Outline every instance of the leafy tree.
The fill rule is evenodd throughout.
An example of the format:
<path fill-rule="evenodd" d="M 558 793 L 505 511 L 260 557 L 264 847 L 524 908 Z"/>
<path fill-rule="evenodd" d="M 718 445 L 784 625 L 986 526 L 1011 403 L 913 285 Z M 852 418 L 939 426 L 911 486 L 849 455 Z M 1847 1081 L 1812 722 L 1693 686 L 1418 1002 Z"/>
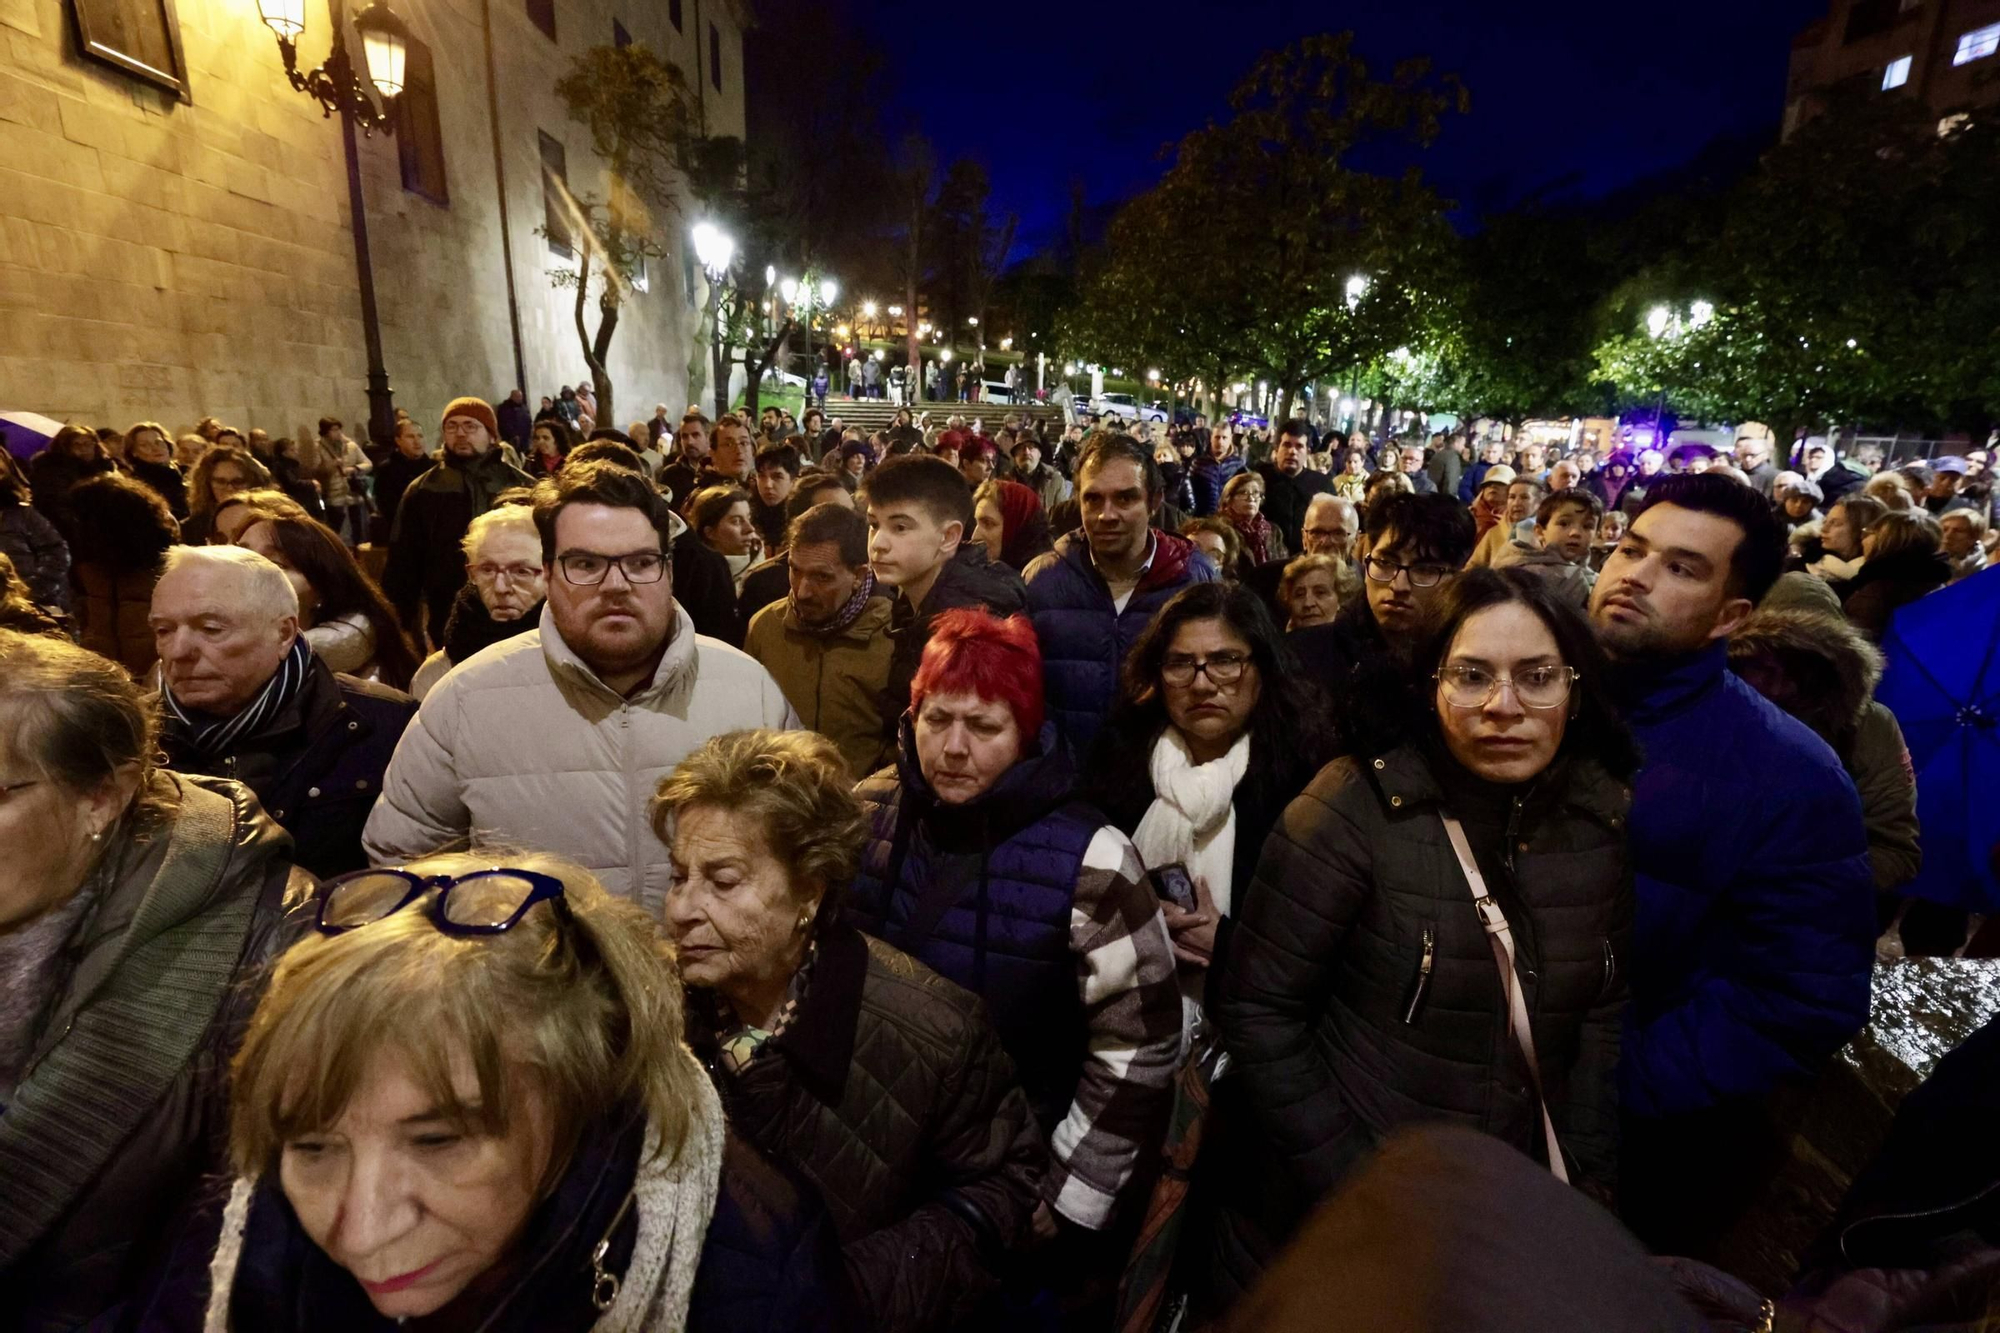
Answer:
<path fill-rule="evenodd" d="M 606 171 L 606 195 L 563 193 L 571 215 L 569 231 L 578 251 L 577 267 L 550 270 L 552 285 L 575 291 L 574 322 L 585 360 L 591 372 L 601 421 L 615 421 L 614 388 L 605 365 L 625 301 L 645 263 L 665 257 L 665 224 L 678 216 L 677 182 L 697 133 L 694 98 L 680 71 L 641 43 L 623 47 L 597 46 L 577 56 L 555 90 L 573 119 L 586 128 Z M 597 290 L 597 323 L 593 331 L 586 311 L 593 284 Z"/>

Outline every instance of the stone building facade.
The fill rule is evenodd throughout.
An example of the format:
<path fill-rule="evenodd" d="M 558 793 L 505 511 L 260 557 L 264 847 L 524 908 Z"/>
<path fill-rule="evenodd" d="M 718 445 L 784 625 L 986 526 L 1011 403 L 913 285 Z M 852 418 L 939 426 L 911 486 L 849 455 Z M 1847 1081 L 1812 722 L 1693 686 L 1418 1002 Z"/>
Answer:
<path fill-rule="evenodd" d="M 1818 111 L 1821 99 L 1837 90 L 1850 87 L 1858 93 L 1917 97 L 1942 120 L 2000 104 L 2000 0 L 1830 0 L 1827 14 L 1799 32 L 1790 54 L 1783 133 L 1787 138 Z"/>
<path fill-rule="evenodd" d="M 84 49 L 83 4 L 101 33 L 113 0 L 0 0 L 0 408 L 119 428 L 148 417 L 183 431 L 204 414 L 280 437 L 330 412 L 360 438 L 367 418 L 366 362 L 340 125 L 286 81 L 277 43 L 252 0 L 179 0 L 177 20 L 185 99 Z M 570 121 L 553 88 L 577 54 L 598 45 L 641 40 L 681 69 L 696 88 L 709 134 L 744 133 L 743 0 L 392 0 L 412 32 L 410 85 L 428 80 L 435 117 L 359 143 L 384 355 L 397 403 L 423 424 L 434 445 L 441 406 L 462 392 L 502 399 L 523 370 L 529 401 L 589 378 L 572 317 L 573 293 L 552 288 L 548 273 L 567 260 L 545 238 L 544 160 L 561 167 L 575 192 L 605 194 L 602 169 L 583 128 Z M 650 416 L 654 402 L 684 406 L 701 281 L 689 256 L 659 262 L 625 311 L 609 359 L 622 421 Z M 306 0 L 299 66 L 318 65 L 328 50 L 326 0 Z M 669 245 L 685 249 L 688 217 L 663 220 Z M 168 0 L 117 0 L 127 13 L 158 14 Z M 519 319 L 510 314 L 508 271 L 512 270 Z"/>

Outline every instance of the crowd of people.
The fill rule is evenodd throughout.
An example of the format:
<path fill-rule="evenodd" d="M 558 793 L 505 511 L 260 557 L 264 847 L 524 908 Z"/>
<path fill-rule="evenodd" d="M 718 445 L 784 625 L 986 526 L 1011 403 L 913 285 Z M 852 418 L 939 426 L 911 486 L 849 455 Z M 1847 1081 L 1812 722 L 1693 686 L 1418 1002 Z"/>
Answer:
<path fill-rule="evenodd" d="M 2000 1229 L 1985 1151 L 2000 1074 L 1990 1028 L 1949 1058 L 1919 1096 L 1788 1294 L 1731 1285 L 1732 1237 L 1766 1197 L 1815 1074 L 1867 1022 L 1877 954 L 1994 953 L 1975 894 L 1914 896 L 1925 843 L 1899 720 L 1873 697 L 1894 617 L 1994 558 L 1991 457 L 1978 451 L 1868 472 L 1817 441 L 1610 451 L 1462 435 L 1392 438 L 1188 417 L 1167 425 L 912 413 L 869 433 L 812 409 L 600 423 L 586 385 L 540 402 L 461 397 L 378 448 L 330 416 L 281 440 L 206 419 L 190 432 L 67 426 L 30 459 L 0 456 L 0 1094 L 0 1308 L 21 1329 L 931 1330 L 1302 1329 L 1333 1300 L 1378 1301 L 1368 1328 L 1955 1328 L 2000 1312 Z M 1388 1290 L 1476 1291 L 1500 1253 L 1517 1269 L 1508 1298 L 1472 1322 Z M 1596 1272 L 1588 1299 L 1559 1290 L 1566 1263 Z M 1503 1208 L 1506 1236 L 1466 1230 Z"/>

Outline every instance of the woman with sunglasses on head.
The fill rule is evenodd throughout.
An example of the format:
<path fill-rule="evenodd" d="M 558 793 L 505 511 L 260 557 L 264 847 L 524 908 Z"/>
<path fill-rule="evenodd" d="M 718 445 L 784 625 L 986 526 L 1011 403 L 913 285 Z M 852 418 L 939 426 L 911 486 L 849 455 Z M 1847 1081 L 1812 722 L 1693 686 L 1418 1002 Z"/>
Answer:
<path fill-rule="evenodd" d="M 1223 1208 L 1216 1235 L 1218 1288 L 1224 1295 L 1246 1288 L 1308 1210 L 1394 1129 L 1417 1120 L 1449 1120 L 1500 1137 L 1607 1202 L 1616 1162 L 1615 1070 L 1634 905 L 1623 827 L 1637 752 L 1608 701 L 1603 657 L 1583 617 L 1521 571 L 1470 571 L 1442 589 L 1415 639 L 1401 742 L 1334 760 L 1288 808 L 1264 848 L 1208 999 L 1257 1124 L 1257 1160 Z"/>
<path fill-rule="evenodd" d="M 236 1170 L 205 1285 L 205 1329 L 251 1333 L 387 1333 L 402 1326 L 505 1333 L 579 1333 L 583 1330 L 827 1330 L 854 1326 L 838 1253 L 819 1202 L 729 1130 L 713 1088 L 683 1041 L 683 999 L 670 952 L 643 910 L 608 895 L 586 872 L 544 855 L 446 855 L 331 880 L 318 896 L 316 930 L 281 958 L 231 1069 L 230 1154 Z"/>
<path fill-rule="evenodd" d="M 289 865 L 292 844 L 244 785 L 157 769 L 158 707 L 116 663 L 60 639 L 0 631 L 0 1035 L 0 1323 L 17 1330 L 141 1326 L 131 1305 L 158 1263 L 197 1181 L 221 1167 L 211 1146 L 225 1112 L 224 1068 L 255 995 L 253 979 L 280 946 L 285 904 L 308 899 L 312 881 Z"/>

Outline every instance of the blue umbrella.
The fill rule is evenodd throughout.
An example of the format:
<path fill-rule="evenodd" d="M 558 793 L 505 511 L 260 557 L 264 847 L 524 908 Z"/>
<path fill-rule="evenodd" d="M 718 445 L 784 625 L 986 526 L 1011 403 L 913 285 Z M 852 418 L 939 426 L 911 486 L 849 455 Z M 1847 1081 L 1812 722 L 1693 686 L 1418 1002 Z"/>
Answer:
<path fill-rule="evenodd" d="M 63 429 L 63 423 L 39 414 L 23 411 L 0 411 L 0 433 L 4 433 L 6 449 L 18 458 L 25 459 L 43 450 L 56 433 Z"/>
<path fill-rule="evenodd" d="M 1920 874 L 1902 891 L 1918 898 L 1981 912 L 2000 911 L 2000 880 L 1996 880 L 1991 854 L 2000 842 L 2000 568 L 1991 569 L 1924 597 L 1896 612 L 1882 645 L 1888 663 L 1876 697 L 1898 717 L 1916 774 L 1923 863 Z"/>

